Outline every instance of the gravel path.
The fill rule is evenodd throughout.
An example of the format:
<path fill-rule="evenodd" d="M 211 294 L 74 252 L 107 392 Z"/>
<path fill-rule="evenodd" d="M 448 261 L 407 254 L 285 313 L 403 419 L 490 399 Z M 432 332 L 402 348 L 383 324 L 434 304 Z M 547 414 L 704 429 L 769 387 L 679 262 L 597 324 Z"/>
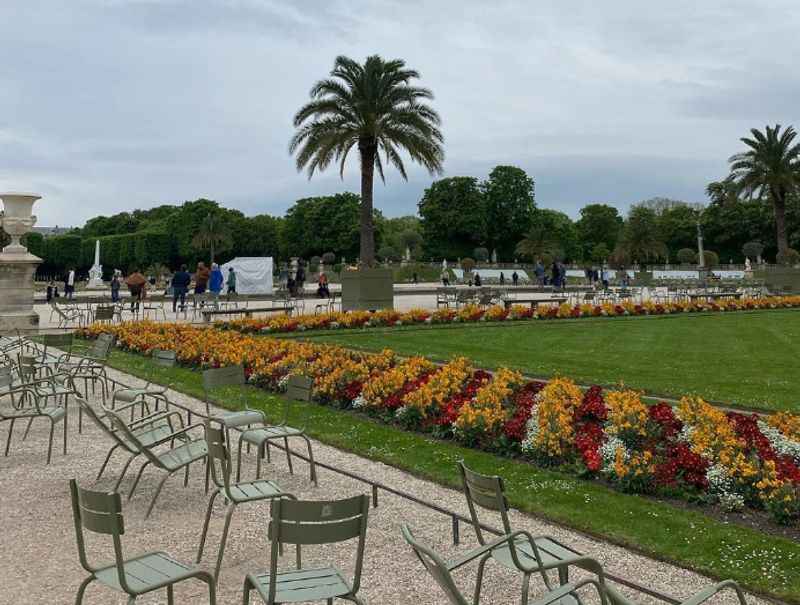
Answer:
<path fill-rule="evenodd" d="M 35 423 L 27 440 L 22 442 L 22 428 L 16 428 L 9 458 L 0 458 L 0 579 L 0 604 L 65 604 L 74 602 L 74 594 L 85 574 L 78 561 L 68 493 L 68 480 L 74 476 L 82 486 L 91 486 L 110 444 L 106 437 L 85 419 L 83 434 L 77 434 L 77 414 L 72 415 L 69 433 L 69 453 L 65 458 L 56 446 L 52 465 L 44 465 L 48 425 L 43 420 Z M 448 558 L 477 545 L 473 533 L 462 524 L 462 546 L 452 546 L 450 518 L 403 499 L 380 493 L 379 507 L 371 509 L 361 596 L 371 605 L 440 605 L 447 602 L 400 536 L 399 525 L 409 523 L 418 538 Z M 169 480 L 149 521 L 143 517 L 161 474 L 148 469 L 133 500 L 124 502 L 126 533 L 123 539 L 124 552 L 130 555 L 149 550 L 165 550 L 186 563 L 194 560 L 207 500 L 203 491 L 202 466 L 195 465 L 188 488 L 183 488 L 179 475 Z M 600 560 L 611 572 L 683 598 L 709 583 L 709 579 L 514 512 L 512 525 L 536 534 L 549 534 Z M 225 605 L 240 603 L 244 574 L 268 565 L 265 524 L 270 504 L 239 505 L 233 520 L 218 590 L 218 603 Z M 323 461 L 412 493 L 417 497 L 466 514 L 463 495 L 393 468 L 315 442 L 315 457 Z M 307 465 L 297 461 L 294 475 L 289 475 L 285 457 L 273 451 L 273 462 L 262 467 L 262 476 L 274 479 L 286 490 L 306 499 L 333 499 L 370 491 L 364 484 L 324 470 L 319 470 L 319 488 L 309 482 Z M 482 603 L 496 605 L 519 603 L 520 577 L 492 564 L 487 567 Z M 304 549 L 304 565 L 336 559 L 345 570 L 351 570 L 354 549 L 347 544 L 336 547 Z M 225 510 L 218 498 L 203 561 L 210 566 L 215 560 Z M 176 603 L 207 604 L 204 584 L 190 580 L 177 586 Z M 125 604 L 124 597 L 95 584 L 88 589 L 85 604 Z M 109 541 L 93 538 L 87 543 L 98 564 L 110 561 Z M 110 488 L 125 459 L 119 454 L 95 488 Z M 456 575 L 464 593 L 471 595 L 474 579 L 474 566 Z M 174 391 L 169 398 L 198 410 L 205 409 L 199 401 Z M 163 592 L 139 598 L 138 603 L 151 604 L 167 602 Z M 132 385 L 142 381 L 112 370 L 110 376 Z M 129 489 L 139 465 L 135 463 L 122 485 L 124 494 Z M 543 591 L 542 581 L 532 581 L 532 600 Z M 247 458 L 245 477 L 254 476 L 254 457 Z M 286 567 L 293 565 L 294 553 L 288 547 L 282 564 Z M 643 603 L 653 601 L 623 590 Z M 714 602 L 732 602 L 730 594 Z M 751 597 L 751 604 L 764 602 Z M 7 428 L 3 428 L 3 446 Z"/>

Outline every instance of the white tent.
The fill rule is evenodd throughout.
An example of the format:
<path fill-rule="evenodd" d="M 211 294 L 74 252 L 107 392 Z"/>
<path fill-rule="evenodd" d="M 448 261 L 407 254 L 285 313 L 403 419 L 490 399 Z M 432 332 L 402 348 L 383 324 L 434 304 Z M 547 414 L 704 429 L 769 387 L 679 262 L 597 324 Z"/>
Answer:
<path fill-rule="evenodd" d="M 226 284 L 230 268 L 233 267 L 236 274 L 236 291 L 240 294 L 264 294 L 271 295 L 273 291 L 273 257 L 237 257 L 220 267 Z"/>

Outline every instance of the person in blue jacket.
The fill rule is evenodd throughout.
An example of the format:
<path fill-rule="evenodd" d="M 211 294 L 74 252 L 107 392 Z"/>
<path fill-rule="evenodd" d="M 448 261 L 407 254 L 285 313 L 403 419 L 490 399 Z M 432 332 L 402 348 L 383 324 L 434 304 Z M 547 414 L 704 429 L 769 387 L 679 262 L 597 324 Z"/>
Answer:
<path fill-rule="evenodd" d="M 217 263 L 212 263 L 212 266 L 209 281 L 209 289 L 213 294 L 215 299 L 218 297 L 222 290 L 224 282 L 224 278 L 221 269 Z"/>

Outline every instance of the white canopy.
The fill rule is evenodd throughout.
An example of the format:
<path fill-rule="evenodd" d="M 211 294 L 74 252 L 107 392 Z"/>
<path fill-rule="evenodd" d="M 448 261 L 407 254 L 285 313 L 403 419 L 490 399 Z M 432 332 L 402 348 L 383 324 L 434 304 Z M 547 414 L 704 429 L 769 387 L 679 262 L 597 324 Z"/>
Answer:
<path fill-rule="evenodd" d="M 237 257 L 221 266 L 223 277 L 226 283 L 231 266 L 236 274 L 236 291 L 240 294 L 264 294 L 271 295 L 273 291 L 273 257 Z"/>

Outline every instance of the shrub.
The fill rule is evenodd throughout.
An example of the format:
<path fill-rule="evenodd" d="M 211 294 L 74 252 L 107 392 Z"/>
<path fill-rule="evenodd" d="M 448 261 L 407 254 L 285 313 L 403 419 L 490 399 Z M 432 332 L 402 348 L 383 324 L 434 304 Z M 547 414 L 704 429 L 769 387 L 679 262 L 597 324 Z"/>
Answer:
<path fill-rule="evenodd" d="M 764 246 L 761 242 L 757 241 L 751 241 L 744 244 L 742 248 L 742 252 L 744 256 L 754 260 L 761 257 L 762 253 L 763 255 Z"/>
<path fill-rule="evenodd" d="M 475 260 L 471 258 L 467 257 L 461 259 L 460 264 L 462 269 L 466 272 L 471 272 L 474 268 L 476 264 Z"/>
<path fill-rule="evenodd" d="M 385 261 L 393 261 L 399 259 L 399 255 L 396 249 L 389 245 L 383 245 L 378 251 L 378 257 Z"/>
<path fill-rule="evenodd" d="M 704 264 L 706 268 L 713 267 L 719 265 L 719 256 L 714 252 L 709 250 L 705 250 L 703 255 L 704 259 Z"/>
<path fill-rule="evenodd" d="M 326 265 L 333 265 L 336 261 L 336 255 L 332 252 L 327 252 L 323 254 L 321 258 L 322 262 Z"/>
<path fill-rule="evenodd" d="M 487 248 L 483 247 L 476 247 L 473 252 L 475 259 L 479 262 L 485 262 L 489 260 L 489 252 Z"/>
<path fill-rule="evenodd" d="M 677 253 L 677 257 L 678 261 L 682 264 L 691 264 L 695 262 L 697 257 L 696 253 L 693 249 L 687 248 L 681 248 Z"/>
<path fill-rule="evenodd" d="M 788 266 L 792 266 L 800 264 L 800 253 L 796 250 L 792 248 L 788 248 L 785 252 L 779 253 L 776 257 L 776 263 L 780 265 Z"/>

